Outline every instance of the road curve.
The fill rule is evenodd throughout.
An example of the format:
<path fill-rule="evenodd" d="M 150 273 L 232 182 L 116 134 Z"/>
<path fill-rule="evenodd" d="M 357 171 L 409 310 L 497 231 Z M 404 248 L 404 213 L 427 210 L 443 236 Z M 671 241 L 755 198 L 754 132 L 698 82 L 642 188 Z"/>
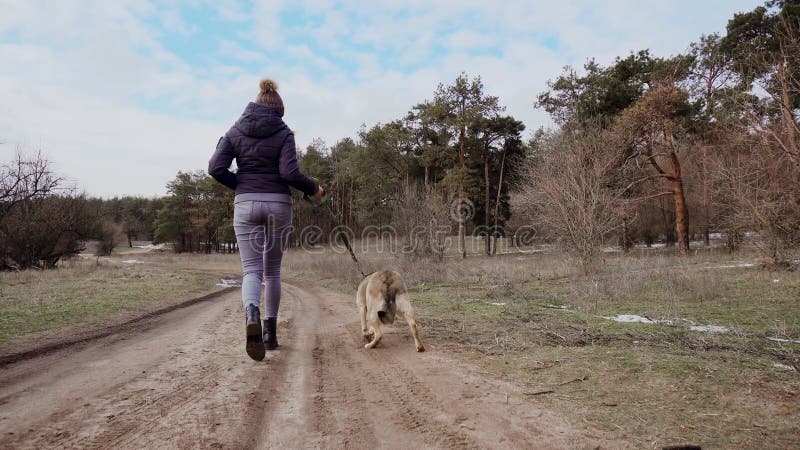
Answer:
<path fill-rule="evenodd" d="M 403 323 L 390 327 L 378 349 L 364 351 L 353 299 L 323 290 L 295 283 L 285 283 L 279 334 L 281 347 L 259 363 L 245 356 L 240 296 L 236 291 L 163 314 L 142 327 L 0 367 L 0 448 L 407 448 L 592 448 L 596 446 L 557 416 L 537 406 L 535 400 L 522 395 L 519 386 L 490 379 L 428 343 L 427 353 L 417 353 Z"/>

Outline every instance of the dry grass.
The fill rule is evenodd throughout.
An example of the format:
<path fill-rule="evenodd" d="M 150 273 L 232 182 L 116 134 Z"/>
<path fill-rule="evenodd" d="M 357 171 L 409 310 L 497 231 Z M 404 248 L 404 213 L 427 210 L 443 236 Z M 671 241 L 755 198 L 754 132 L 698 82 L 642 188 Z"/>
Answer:
<path fill-rule="evenodd" d="M 766 336 L 800 339 L 800 273 L 737 266 L 758 260 L 756 254 L 742 253 L 733 256 L 715 251 L 703 251 L 684 259 L 667 250 L 638 250 L 628 255 L 607 252 L 600 273 L 590 277 L 582 275 L 576 259 L 553 252 L 444 260 L 410 259 L 374 252 L 358 255 L 367 271 L 388 267 L 400 270 L 411 287 L 427 342 L 485 365 L 491 371 L 530 385 L 530 391 L 551 390 L 555 392 L 535 397 L 547 407 L 560 411 L 577 426 L 612 434 L 638 448 L 691 442 L 719 448 L 796 447 L 800 444 L 800 379 L 798 372 L 775 366 L 800 367 L 800 345 L 767 341 Z M 286 257 L 285 270 L 293 276 L 307 278 L 351 294 L 360 277 L 346 253 L 292 251 Z M 601 317 L 633 313 L 655 319 L 675 319 L 675 326 L 615 322 Z M 689 323 L 729 326 L 730 333 L 712 334 L 688 330 Z"/>
<path fill-rule="evenodd" d="M 766 340 L 766 336 L 800 339 L 800 273 L 736 266 L 758 260 L 754 254 L 731 255 L 705 250 L 690 258 L 677 257 L 668 250 L 638 250 L 630 254 L 606 253 L 599 274 L 582 276 L 577 260 L 545 247 L 530 253 L 446 259 L 440 262 L 372 250 L 358 253 L 365 271 L 394 268 L 402 272 L 411 289 L 425 338 L 430 347 L 446 350 L 485 366 L 488 370 L 530 386 L 530 391 L 553 390 L 534 399 L 561 413 L 576 426 L 611 434 L 638 448 L 690 442 L 719 448 L 796 447 L 800 444 L 800 375 L 784 367 L 800 366 L 800 345 Z M 94 266 L 94 259 L 55 271 L 0 274 L 3 337 L 42 329 L 36 314 L 26 314 L 44 307 L 49 322 L 84 320 L 150 302 L 215 282 L 220 274 L 240 275 L 239 255 L 135 254 L 118 258 L 142 260 L 143 264 Z M 285 254 L 283 273 L 351 294 L 361 278 L 346 251 L 292 249 Z M 675 326 L 619 323 L 600 317 L 632 313 L 656 319 L 686 319 Z M 727 326 L 733 331 L 722 335 L 689 331 L 686 321 Z"/>
<path fill-rule="evenodd" d="M 208 291 L 217 282 L 219 277 L 206 274 L 181 271 L 169 271 L 147 264 L 113 264 L 106 260 L 86 259 L 76 258 L 62 263 L 58 269 L 44 271 L 0 272 L 0 343 L 6 343 L 33 333 L 48 332 L 73 325 L 93 325 L 111 322 L 116 318 L 129 314 L 165 306 L 165 302 L 179 300 L 190 295 Z"/>
<path fill-rule="evenodd" d="M 416 258 L 381 250 L 373 246 L 362 245 L 358 241 L 353 244 L 362 268 L 366 273 L 389 268 L 401 271 L 409 284 L 455 282 L 490 282 L 494 280 L 521 281 L 533 278 L 540 279 L 562 278 L 577 275 L 581 270 L 575 266 L 575 259 L 536 249 L 536 257 L 532 258 L 529 253 L 500 254 L 492 258 L 488 258 L 479 251 L 483 242 L 476 238 L 468 239 L 467 248 L 472 249 L 466 259 L 455 257 L 447 257 L 440 261 L 430 258 Z M 295 276 L 324 274 L 324 278 L 344 282 L 349 286 L 356 286 L 360 280 L 360 276 L 346 249 L 342 247 L 331 249 L 320 248 L 312 250 L 292 249 L 284 256 L 284 270 Z M 524 248 L 523 251 L 530 252 L 532 248 Z M 506 242 L 500 249 L 508 247 Z"/>

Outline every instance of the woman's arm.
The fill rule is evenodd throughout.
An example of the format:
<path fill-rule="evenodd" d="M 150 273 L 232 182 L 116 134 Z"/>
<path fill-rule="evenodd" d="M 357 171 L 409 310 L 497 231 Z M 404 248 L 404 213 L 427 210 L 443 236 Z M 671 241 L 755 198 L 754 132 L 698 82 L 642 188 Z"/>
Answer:
<path fill-rule="evenodd" d="M 227 135 L 220 138 L 215 151 L 209 162 L 208 168 L 208 172 L 213 178 L 227 187 L 235 190 L 237 185 L 237 180 L 236 175 L 229 170 L 232 162 L 236 155 L 233 147 Z"/>
<path fill-rule="evenodd" d="M 281 178 L 287 182 L 291 186 L 309 196 L 314 195 L 320 192 L 321 188 L 314 180 L 301 172 L 297 159 L 294 134 L 290 132 L 283 144 L 279 160 L 279 171 Z"/>

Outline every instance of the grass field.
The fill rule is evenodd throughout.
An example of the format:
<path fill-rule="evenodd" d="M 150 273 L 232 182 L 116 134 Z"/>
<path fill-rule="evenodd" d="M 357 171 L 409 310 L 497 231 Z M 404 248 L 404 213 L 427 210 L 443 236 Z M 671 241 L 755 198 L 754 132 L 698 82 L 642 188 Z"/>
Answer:
<path fill-rule="evenodd" d="M 114 318 L 141 311 L 156 309 L 165 303 L 208 291 L 219 281 L 219 277 L 208 274 L 167 270 L 147 264 L 114 262 L 104 259 L 98 264 L 96 259 L 77 258 L 62 263 L 58 269 L 44 271 L 0 272 L 0 344 L 35 333 L 46 332 L 73 325 L 89 325 L 113 322 Z"/>
<path fill-rule="evenodd" d="M 425 341 L 430 347 L 460 355 L 488 372 L 523 384 L 531 398 L 566 417 L 577 427 L 615 436 L 637 447 L 650 447 L 655 442 L 695 442 L 711 448 L 797 448 L 800 443 L 800 344 L 792 341 L 800 340 L 800 273 L 761 269 L 756 254 L 701 251 L 687 258 L 674 255 L 669 249 L 639 249 L 627 255 L 608 251 L 598 274 L 583 276 L 575 259 L 548 248 L 493 257 L 480 256 L 478 250 L 464 260 L 452 256 L 441 262 L 370 250 L 358 255 L 366 272 L 391 267 L 402 272 L 411 290 Z M 111 259 L 76 259 L 51 272 L 0 273 L 0 343 L 69 325 L 99 323 L 117 315 L 153 308 L 161 302 L 209 290 L 224 273 L 234 277 L 241 273 L 238 255 L 179 255 L 155 252 L 119 255 Z M 352 295 L 361 277 L 344 249 L 291 250 L 285 255 L 283 273 L 287 276 Z M 621 314 L 634 315 L 646 323 L 622 323 L 611 319 Z M 720 334 L 693 330 L 692 326 L 725 327 Z"/>
<path fill-rule="evenodd" d="M 527 384 L 529 394 L 546 406 L 561 412 L 578 426 L 616 435 L 638 447 L 650 447 L 655 442 L 695 442 L 711 448 L 796 448 L 800 442 L 800 344 L 766 339 L 800 339 L 800 273 L 759 269 L 754 255 L 705 252 L 684 259 L 665 251 L 641 250 L 628 255 L 608 254 L 599 275 L 588 277 L 579 273 L 577 261 L 554 252 L 457 259 L 439 263 L 373 254 L 362 255 L 366 271 L 387 267 L 397 268 L 406 276 L 421 321 L 423 337 L 430 345 L 455 352 L 484 366 L 487 371 Z M 286 259 L 287 272 L 350 294 L 360 278 L 345 255 L 293 252 Z M 623 314 L 637 315 L 657 323 L 620 323 L 608 318 Z M 692 325 L 726 327 L 724 334 L 691 330 Z"/>

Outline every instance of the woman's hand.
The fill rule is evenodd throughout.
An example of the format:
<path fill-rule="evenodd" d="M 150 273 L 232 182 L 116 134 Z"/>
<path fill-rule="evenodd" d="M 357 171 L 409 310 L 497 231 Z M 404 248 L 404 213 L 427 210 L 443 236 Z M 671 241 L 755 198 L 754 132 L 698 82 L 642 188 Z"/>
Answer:
<path fill-rule="evenodd" d="M 320 199 L 324 196 L 325 192 L 324 188 L 320 185 L 319 185 L 318 189 L 314 195 L 312 196 L 315 198 Z"/>

